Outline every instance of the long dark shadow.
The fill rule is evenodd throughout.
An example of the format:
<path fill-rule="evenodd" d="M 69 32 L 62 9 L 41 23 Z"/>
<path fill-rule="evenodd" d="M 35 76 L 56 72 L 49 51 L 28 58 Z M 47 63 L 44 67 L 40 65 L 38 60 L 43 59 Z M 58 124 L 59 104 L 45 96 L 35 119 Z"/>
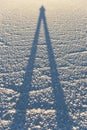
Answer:
<path fill-rule="evenodd" d="M 13 119 L 12 123 L 10 127 L 11 130 L 21 130 L 22 127 L 24 130 L 28 130 L 27 126 L 25 125 L 26 121 L 26 111 L 33 108 L 33 107 L 38 109 L 39 105 L 38 103 L 37 106 L 29 106 L 29 102 L 30 98 L 29 95 L 29 91 L 32 90 L 32 84 L 31 86 L 32 81 L 32 77 L 33 73 L 35 59 L 37 48 L 38 41 L 40 29 L 41 23 L 41 21 L 43 21 L 45 33 L 46 42 L 47 46 L 48 56 L 50 65 L 50 69 L 52 80 L 53 94 L 54 92 L 55 100 L 54 107 L 56 111 L 56 115 L 58 124 L 58 128 L 61 128 L 61 130 L 71 130 L 72 128 L 72 122 L 69 116 L 67 106 L 65 102 L 65 100 L 61 84 L 60 85 L 59 75 L 57 71 L 57 67 L 53 51 L 52 46 L 51 40 L 50 38 L 48 29 L 47 24 L 45 13 L 45 11 L 44 7 L 41 7 L 40 10 L 40 15 L 39 17 L 37 26 L 33 41 L 31 50 L 27 67 L 26 68 L 25 76 L 24 77 L 24 81 L 22 86 L 12 88 L 11 86 L 6 87 L 14 90 L 18 92 L 20 92 L 19 100 L 17 102 L 15 108 L 16 111 L 13 117 Z"/>

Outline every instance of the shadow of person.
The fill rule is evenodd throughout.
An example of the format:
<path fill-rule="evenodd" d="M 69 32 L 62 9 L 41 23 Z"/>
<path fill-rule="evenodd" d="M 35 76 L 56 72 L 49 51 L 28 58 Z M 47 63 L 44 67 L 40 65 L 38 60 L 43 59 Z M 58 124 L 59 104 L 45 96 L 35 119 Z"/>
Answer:
<path fill-rule="evenodd" d="M 46 18 L 45 13 L 45 8 L 42 6 L 40 9 L 40 14 L 38 20 L 36 31 L 34 37 L 34 38 L 31 49 L 30 55 L 26 69 L 26 71 L 24 77 L 23 85 L 18 87 L 14 87 L 8 86 L 8 88 L 12 89 L 20 93 L 19 99 L 16 104 L 15 109 L 16 111 L 13 117 L 13 120 L 10 129 L 13 130 L 19 130 L 23 129 L 24 130 L 28 130 L 28 129 L 25 124 L 26 124 L 26 110 L 32 109 L 32 106 L 30 106 L 28 105 L 30 100 L 29 91 L 33 90 L 32 89 L 32 78 L 34 66 L 36 53 L 37 49 L 38 40 L 40 31 L 41 23 L 42 20 L 43 22 L 45 32 L 45 36 L 47 48 L 49 62 L 50 70 L 52 80 L 53 94 L 54 92 L 55 102 L 53 107 L 56 111 L 56 118 L 58 125 L 57 130 L 60 128 L 66 130 L 71 130 L 72 128 L 72 122 L 70 117 L 68 113 L 67 105 L 66 105 L 64 96 L 61 84 L 60 85 L 59 75 L 57 69 L 57 67 L 53 51 L 52 46 L 51 40 L 49 34 Z M 40 104 L 37 104 L 37 106 L 35 105 L 33 105 L 33 108 L 34 108 L 38 109 L 36 108 L 40 107 Z"/>

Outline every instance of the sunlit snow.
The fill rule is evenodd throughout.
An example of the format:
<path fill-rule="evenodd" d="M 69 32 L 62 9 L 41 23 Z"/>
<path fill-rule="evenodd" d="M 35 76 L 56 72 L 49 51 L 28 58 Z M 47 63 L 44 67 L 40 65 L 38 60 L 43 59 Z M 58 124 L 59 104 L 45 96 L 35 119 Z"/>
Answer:
<path fill-rule="evenodd" d="M 87 130 L 87 6 L 87 0 L 0 0 L 0 130 Z"/>

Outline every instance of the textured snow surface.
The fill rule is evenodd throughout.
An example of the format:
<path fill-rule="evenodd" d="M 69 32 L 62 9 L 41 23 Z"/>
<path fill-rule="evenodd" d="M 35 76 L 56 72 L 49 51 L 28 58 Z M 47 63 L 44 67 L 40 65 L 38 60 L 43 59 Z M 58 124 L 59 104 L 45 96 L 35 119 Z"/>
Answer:
<path fill-rule="evenodd" d="M 43 15 L 43 11 L 40 12 L 39 10 L 42 4 L 42 0 L 0 0 L 0 130 L 87 130 L 87 6 L 87 0 L 44 0 L 43 4 L 46 10 Z M 38 26 L 38 22 L 40 13 L 41 13 L 40 20 L 42 19 L 40 29 Z M 47 35 L 45 39 L 45 34 Z"/>

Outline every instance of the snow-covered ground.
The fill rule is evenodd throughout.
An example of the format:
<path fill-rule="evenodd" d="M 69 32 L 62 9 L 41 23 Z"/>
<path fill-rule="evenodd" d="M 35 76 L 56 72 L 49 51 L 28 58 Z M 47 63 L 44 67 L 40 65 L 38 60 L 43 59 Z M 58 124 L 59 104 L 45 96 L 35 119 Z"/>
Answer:
<path fill-rule="evenodd" d="M 0 130 L 87 130 L 87 0 L 0 0 Z M 43 3 L 46 10 L 44 13 L 43 9 L 39 10 Z M 41 26 L 39 25 L 41 21 Z"/>

